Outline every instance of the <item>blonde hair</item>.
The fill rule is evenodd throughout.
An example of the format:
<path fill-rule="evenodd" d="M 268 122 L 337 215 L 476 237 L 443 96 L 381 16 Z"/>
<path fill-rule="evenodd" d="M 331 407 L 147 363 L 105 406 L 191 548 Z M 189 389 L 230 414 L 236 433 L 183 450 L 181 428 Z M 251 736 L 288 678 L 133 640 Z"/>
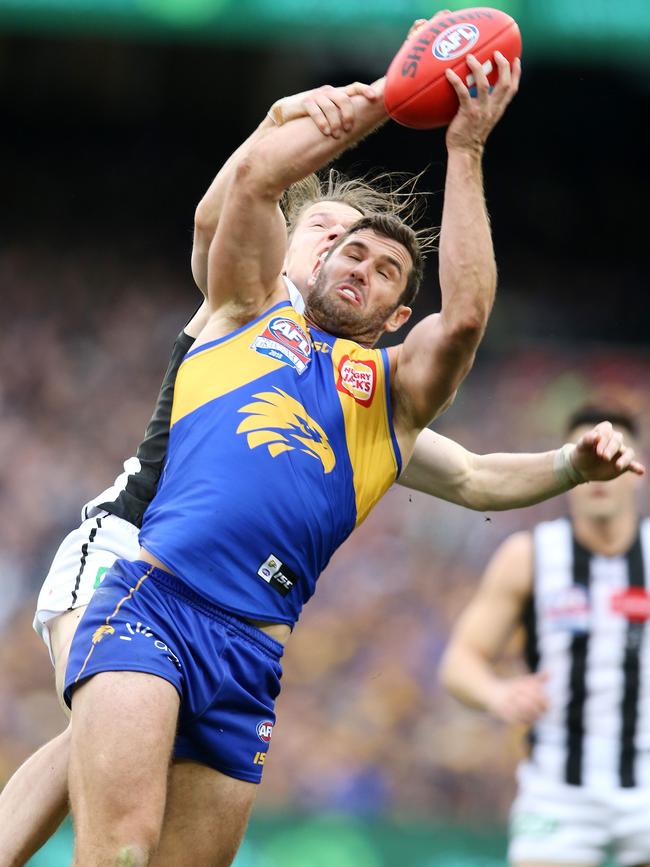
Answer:
<path fill-rule="evenodd" d="M 312 174 L 290 186 L 283 195 L 281 204 L 290 236 L 305 209 L 321 201 L 341 202 L 357 210 L 363 217 L 377 214 L 394 216 L 414 229 L 422 255 L 434 249 L 439 233 L 437 229 L 415 227 L 426 211 L 426 197 L 431 194 L 415 191 L 423 172 L 416 175 L 386 172 L 353 178 L 347 176 L 335 169 L 331 168 L 318 174 Z"/>

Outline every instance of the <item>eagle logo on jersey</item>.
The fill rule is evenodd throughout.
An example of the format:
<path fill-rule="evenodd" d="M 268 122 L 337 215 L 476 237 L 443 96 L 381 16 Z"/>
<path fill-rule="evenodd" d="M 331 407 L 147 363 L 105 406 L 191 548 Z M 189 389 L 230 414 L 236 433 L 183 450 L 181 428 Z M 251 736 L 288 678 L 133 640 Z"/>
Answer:
<path fill-rule="evenodd" d="M 265 392 L 253 395 L 259 402 L 248 404 L 237 411 L 249 414 L 237 427 L 237 433 L 246 433 L 250 449 L 266 444 L 271 455 L 275 457 L 283 452 L 297 449 L 310 456 L 321 461 L 326 474 L 332 471 L 336 463 L 336 459 L 325 432 L 321 426 L 307 414 L 304 408 L 299 402 L 282 390 L 276 387 L 274 391 Z"/>

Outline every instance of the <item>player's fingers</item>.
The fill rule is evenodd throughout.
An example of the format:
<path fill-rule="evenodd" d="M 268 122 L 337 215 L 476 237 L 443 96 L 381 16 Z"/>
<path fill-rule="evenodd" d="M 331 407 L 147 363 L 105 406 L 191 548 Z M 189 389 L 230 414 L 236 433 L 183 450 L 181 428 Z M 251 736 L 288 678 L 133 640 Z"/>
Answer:
<path fill-rule="evenodd" d="M 511 84 L 510 89 L 512 97 L 517 93 L 521 79 L 522 67 L 520 58 L 516 57 L 512 65 L 511 74 Z"/>
<path fill-rule="evenodd" d="M 477 97 L 479 104 L 483 105 L 487 103 L 490 87 L 488 79 L 482 64 L 471 54 L 467 56 L 467 63 L 471 71 L 476 89 Z"/>
<path fill-rule="evenodd" d="M 628 470 L 636 475 L 641 476 L 645 475 L 646 470 L 644 465 L 638 461 L 632 461 L 628 468 Z"/>
<path fill-rule="evenodd" d="M 634 451 L 630 448 L 624 448 L 622 452 L 615 457 L 614 464 L 616 469 L 622 472 L 629 468 L 633 461 L 634 457 Z"/>
<path fill-rule="evenodd" d="M 521 76 L 521 64 L 519 58 L 515 58 L 511 66 L 509 64 L 509 74 L 508 85 L 499 93 L 500 99 L 500 108 L 504 111 L 517 93 Z M 497 86 L 500 86 L 498 81 Z"/>
<path fill-rule="evenodd" d="M 614 432 L 610 438 L 605 449 L 604 455 L 607 460 L 612 460 L 620 453 L 625 450 L 622 433 Z"/>
<path fill-rule="evenodd" d="M 511 70 L 509 62 L 500 51 L 495 51 L 494 58 L 498 71 L 497 85 L 495 87 L 495 91 L 499 92 L 503 90 L 507 92 L 510 88 L 511 82 Z"/>
<path fill-rule="evenodd" d="M 359 95 L 364 97 L 370 101 L 375 101 L 379 95 L 376 89 L 371 85 L 359 82 L 355 82 L 348 85 L 343 89 L 346 94 L 351 97 L 355 95 Z"/>
<path fill-rule="evenodd" d="M 621 433 L 614 431 L 607 439 L 603 454 L 606 460 L 610 461 L 614 459 L 616 455 L 617 455 L 625 449 L 625 446 L 623 442 L 623 437 Z"/>
<path fill-rule="evenodd" d="M 521 702 L 517 708 L 516 713 L 519 721 L 525 724 L 532 724 L 544 711 L 546 709 L 536 702 Z"/>
<path fill-rule="evenodd" d="M 604 430 L 599 430 L 597 433 L 597 439 L 595 445 L 596 454 L 602 458 L 604 454 L 611 437 L 611 432 Z"/>
<path fill-rule="evenodd" d="M 582 435 L 578 441 L 577 445 L 581 447 L 587 447 L 591 448 L 597 443 L 599 436 L 597 429 L 593 429 L 589 431 Z"/>
<path fill-rule="evenodd" d="M 447 79 L 453 88 L 458 98 L 461 109 L 465 109 L 471 106 L 471 98 L 468 90 L 461 78 L 451 69 L 447 67 L 445 74 Z"/>
<path fill-rule="evenodd" d="M 306 97 L 303 103 L 303 106 L 308 115 L 316 124 L 319 130 L 325 135 L 330 135 L 331 131 L 330 124 L 319 103 L 311 97 Z"/>
<path fill-rule="evenodd" d="M 412 36 L 425 25 L 428 23 L 427 19 L 418 18 L 414 21 L 409 30 L 406 39 L 408 40 Z M 440 14 L 439 12 L 435 14 Z"/>
<path fill-rule="evenodd" d="M 314 98 L 324 115 L 330 127 L 332 137 L 336 138 L 340 135 L 343 125 L 341 113 L 338 106 L 333 100 L 335 93 L 335 89 L 327 87 L 318 90 L 314 96 Z"/>
<path fill-rule="evenodd" d="M 338 89 L 331 97 L 333 103 L 338 109 L 343 129 L 348 131 L 352 128 L 355 116 L 354 106 L 350 97 L 343 89 Z"/>

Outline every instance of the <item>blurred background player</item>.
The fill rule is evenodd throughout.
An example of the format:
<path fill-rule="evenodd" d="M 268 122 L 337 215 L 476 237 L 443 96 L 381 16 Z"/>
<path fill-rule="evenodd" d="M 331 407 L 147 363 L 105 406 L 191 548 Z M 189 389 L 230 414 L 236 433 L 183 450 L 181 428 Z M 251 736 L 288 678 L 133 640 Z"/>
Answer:
<path fill-rule="evenodd" d="M 638 474 L 626 473 L 611 483 L 579 485 L 568 494 L 570 516 L 539 524 L 531 531 L 509 536 L 490 560 L 479 589 L 454 630 L 442 664 L 442 682 L 461 702 L 483 709 L 504 722 L 530 726 L 530 753 L 518 769 L 518 793 L 511 811 L 509 862 L 517 867 L 569 864 L 587 867 L 604 864 L 610 851 L 622 867 L 650 864 L 650 638 L 645 627 L 650 616 L 650 520 L 639 516 L 637 502 Z M 568 422 L 569 440 L 576 441 L 603 413 L 635 443 L 638 431 L 631 416 L 601 407 L 579 411 Z M 518 629 L 525 630 L 525 656 L 531 674 L 504 678 L 495 667 L 500 654 Z"/>

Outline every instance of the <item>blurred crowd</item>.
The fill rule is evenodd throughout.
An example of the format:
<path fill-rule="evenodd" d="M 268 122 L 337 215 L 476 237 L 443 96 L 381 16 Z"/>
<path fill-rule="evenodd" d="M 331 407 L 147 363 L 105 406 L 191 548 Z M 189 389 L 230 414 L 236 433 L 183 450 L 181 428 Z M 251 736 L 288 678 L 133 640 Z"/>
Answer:
<path fill-rule="evenodd" d="M 458 707 L 441 693 L 436 670 L 452 622 L 470 595 L 486 559 L 507 533 L 564 511 L 562 499 L 531 509 L 485 516 L 394 487 L 360 530 L 342 547 L 319 582 L 319 592 L 307 608 L 285 655 L 285 685 L 278 703 L 278 718 L 258 809 L 305 811 L 339 810 L 362 815 L 449 817 L 487 821 L 505 816 L 521 735 Z M 31 629 L 36 594 L 61 538 L 78 523 L 81 504 L 110 484 L 137 445 L 152 408 L 174 338 L 198 302 L 186 275 L 172 273 L 159 259 L 123 261 L 104 249 L 75 251 L 73 255 L 33 246 L 12 246 L 0 254 L 0 281 L 7 318 L 0 345 L 0 564 L 0 786 L 23 759 L 66 724 L 54 696 L 52 670 L 45 649 Z M 586 401 L 625 403 L 650 430 L 650 353 L 639 350 L 538 344 L 528 350 L 491 352 L 480 356 L 456 403 L 435 428 L 478 452 L 547 449 L 561 443 L 566 414 Z"/>

